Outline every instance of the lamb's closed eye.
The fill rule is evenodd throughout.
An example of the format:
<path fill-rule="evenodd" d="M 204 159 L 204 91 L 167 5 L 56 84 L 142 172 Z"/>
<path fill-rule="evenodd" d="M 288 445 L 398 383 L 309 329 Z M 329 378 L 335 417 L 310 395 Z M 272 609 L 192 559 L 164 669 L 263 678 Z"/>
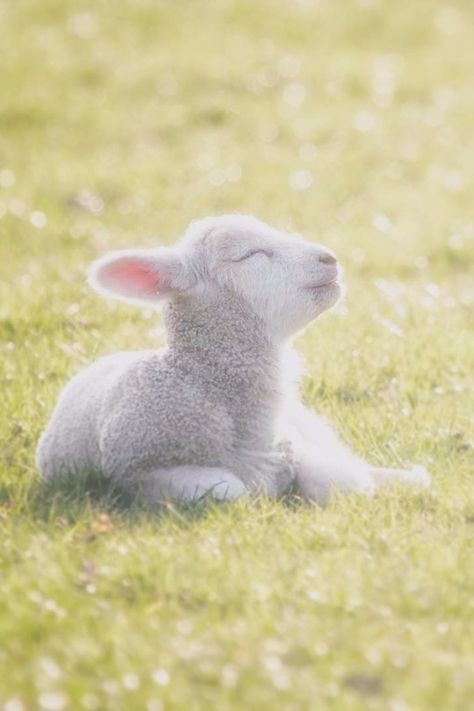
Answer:
<path fill-rule="evenodd" d="M 273 254 L 270 250 L 262 249 L 253 249 L 238 257 L 233 259 L 230 261 L 237 262 L 241 262 L 246 260 L 254 256 L 262 254 L 263 255 L 270 259 L 272 258 Z"/>

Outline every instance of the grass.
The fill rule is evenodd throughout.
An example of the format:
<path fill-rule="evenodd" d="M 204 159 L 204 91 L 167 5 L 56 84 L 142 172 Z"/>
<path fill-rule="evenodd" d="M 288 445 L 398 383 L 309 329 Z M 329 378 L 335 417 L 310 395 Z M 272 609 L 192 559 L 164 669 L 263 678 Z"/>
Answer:
<path fill-rule="evenodd" d="M 473 166 L 472 5 L 462 1 L 413 0 L 409 3 L 260 0 L 187 1 L 125 0 L 115 6 L 102 0 L 0 0 L 1 101 L 0 106 L 0 354 L 0 703 L 6 711 L 81 709 L 283 709 L 423 711 L 474 709 L 474 503 L 472 433 L 474 202 Z M 261 501 L 225 506 L 153 512 L 123 501 L 95 481 L 43 489 L 34 468 L 34 445 L 65 380 L 99 354 L 158 343 L 153 314 L 101 302 L 83 284 L 86 264 L 107 249 L 171 242 L 193 217 L 226 211 L 251 212 L 279 226 L 296 229 L 334 249 L 346 267 L 349 295 L 344 308 L 313 326 L 298 344 L 309 362 L 304 388 L 306 400 L 333 419 L 350 445 L 377 464 L 423 463 L 433 474 L 434 488 L 426 493 L 391 491 L 371 501 L 336 497 L 327 510 Z"/>

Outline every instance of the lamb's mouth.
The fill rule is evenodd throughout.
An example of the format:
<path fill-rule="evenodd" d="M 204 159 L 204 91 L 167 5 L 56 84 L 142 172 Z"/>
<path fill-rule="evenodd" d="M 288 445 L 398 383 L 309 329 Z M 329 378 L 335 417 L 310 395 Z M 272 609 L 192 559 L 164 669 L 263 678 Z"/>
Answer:
<path fill-rule="evenodd" d="M 307 288 L 312 291 L 314 290 L 318 290 L 331 287 L 334 286 L 340 286 L 339 277 L 337 276 L 332 279 L 322 283 L 308 286 Z"/>

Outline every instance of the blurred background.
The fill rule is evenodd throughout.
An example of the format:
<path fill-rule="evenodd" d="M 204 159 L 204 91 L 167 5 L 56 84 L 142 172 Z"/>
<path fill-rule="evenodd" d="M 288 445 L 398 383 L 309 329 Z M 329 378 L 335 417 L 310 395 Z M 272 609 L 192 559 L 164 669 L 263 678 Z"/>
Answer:
<path fill-rule="evenodd" d="M 166 241 L 180 234 L 190 218 L 223 211 L 252 212 L 283 227 L 292 226 L 331 243 L 344 262 L 379 272 L 381 263 L 416 274 L 429 266 L 465 265 L 472 252 L 467 243 L 473 238 L 472 205 L 473 108 L 474 104 L 472 32 L 474 9 L 469 1 L 415 0 L 403 5 L 375 0 L 213 0 L 203 3 L 186 0 L 124 0 L 120 2 L 76 0 L 1 0 L 0 207 L 2 244 L 12 243 L 10 259 L 41 256 L 55 264 L 54 247 L 60 244 L 72 257 L 141 241 L 149 234 Z"/>

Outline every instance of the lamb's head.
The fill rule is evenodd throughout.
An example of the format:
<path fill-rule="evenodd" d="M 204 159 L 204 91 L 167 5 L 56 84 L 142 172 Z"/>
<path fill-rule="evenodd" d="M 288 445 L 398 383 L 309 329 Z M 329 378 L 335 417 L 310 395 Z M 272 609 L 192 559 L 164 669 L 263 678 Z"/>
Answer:
<path fill-rule="evenodd" d="M 296 236 L 280 232 L 252 217 L 232 215 L 207 218 L 191 223 L 183 239 L 173 248 L 161 248 L 154 250 L 133 250 L 112 253 L 92 265 L 89 281 L 96 290 L 123 300 L 151 304 L 166 298 L 177 301 L 185 308 L 197 302 L 219 305 L 234 302 L 249 309 L 261 322 L 272 341 L 284 340 L 307 325 L 322 312 L 336 303 L 342 290 L 337 280 L 340 272 L 335 257 L 327 249 Z M 222 307 L 215 312 L 223 315 Z"/>

